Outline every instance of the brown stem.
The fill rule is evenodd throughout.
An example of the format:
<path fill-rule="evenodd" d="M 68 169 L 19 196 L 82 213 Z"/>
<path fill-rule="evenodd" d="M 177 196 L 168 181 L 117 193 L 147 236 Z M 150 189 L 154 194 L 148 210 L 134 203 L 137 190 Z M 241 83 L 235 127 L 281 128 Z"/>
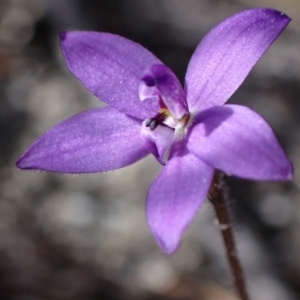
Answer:
<path fill-rule="evenodd" d="M 220 225 L 220 228 L 227 253 L 227 257 L 231 270 L 234 279 L 234 283 L 239 297 L 243 300 L 249 300 L 244 279 L 243 271 L 239 260 L 237 251 L 233 232 L 231 224 L 230 215 L 225 192 L 224 193 L 224 188 L 223 175 L 216 171 L 214 175 L 214 179 L 209 192 L 209 197 L 208 197 L 214 208 Z"/>

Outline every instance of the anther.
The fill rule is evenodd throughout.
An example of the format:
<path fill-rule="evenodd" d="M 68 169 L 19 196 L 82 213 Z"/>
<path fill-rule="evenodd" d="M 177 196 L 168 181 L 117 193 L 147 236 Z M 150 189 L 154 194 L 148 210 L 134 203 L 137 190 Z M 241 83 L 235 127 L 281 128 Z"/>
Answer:
<path fill-rule="evenodd" d="M 148 127 L 153 131 L 156 127 L 164 122 L 167 117 L 167 115 L 165 111 L 161 111 L 163 112 L 159 112 L 155 117 L 151 118 L 146 121 L 145 126 Z"/>
<path fill-rule="evenodd" d="M 151 128 L 149 129 L 153 131 L 159 124 L 158 120 L 154 119 L 156 118 L 150 118 L 152 119 L 148 119 L 145 124 L 145 126 Z"/>

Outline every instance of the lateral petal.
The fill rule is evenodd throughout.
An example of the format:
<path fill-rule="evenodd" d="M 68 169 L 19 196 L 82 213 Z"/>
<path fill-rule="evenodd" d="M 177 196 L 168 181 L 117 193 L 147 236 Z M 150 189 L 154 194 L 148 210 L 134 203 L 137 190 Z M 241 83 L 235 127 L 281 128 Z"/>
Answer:
<path fill-rule="evenodd" d="M 147 216 L 149 226 L 156 240 L 165 253 L 171 253 L 175 251 L 179 245 L 182 234 L 194 217 L 196 213 L 205 199 L 208 192 L 213 174 L 213 168 L 206 164 L 191 153 L 187 152 L 186 153 L 171 157 L 167 164 L 158 178 L 154 181 L 149 190 L 147 198 Z"/>
<path fill-rule="evenodd" d="M 187 146 L 189 150 L 201 159 L 212 166 L 229 174 L 244 178 L 259 180 L 287 180 L 292 178 L 293 174 L 292 166 L 278 142 L 272 130 L 263 118 L 247 107 L 236 105 L 226 105 L 210 108 L 199 115 L 190 129 Z"/>
<path fill-rule="evenodd" d="M 264 8 L 256 8 L 241 12 L 225 20 L 209 32 L 203 39 L 195 51 L 191 59 L 187 70 L 185 87 L 187 94 L 187 101 L 191 112 L 195 112 L 225 103 L 240 85 L 258 60 L 275 40 L 291 20 L 288 16 L 278 11 Z"/>
<path fill-rule="evenodd" d="M 148 150 L 144 147 L 144 143 L 140 135 L 141 122 L 125 115 L 110 107 L 104 107 L 90 110 L 76 115 L 59 124 L 47 132 L 33 144 L 17 162 L 17 166 L 22 169 L 35 169 L 55 172 L 70 173 L 87 173 L 107 171 L 127 166 L 139 160 L 148 154 Z"/>
<path fill-rule="evenodd" d="M 71 72 L 82 82 L 84 86 L 96 96 L 103 101 L 121 112 L 139 119 L 145 119 L 156 114 L 159 108 L 158 103 L 156 99 L 141 102 L 139 98 L 139 85 L 145 71 L 150 68 L 153 64 L 161 64 L 160 60 L 155 57 L 152 53 L 140 45 L 123 37 L 114 34 L 94 32 L 78 32 L 74 31 L 61 33 L 61 46 L 66 63 Z"/>

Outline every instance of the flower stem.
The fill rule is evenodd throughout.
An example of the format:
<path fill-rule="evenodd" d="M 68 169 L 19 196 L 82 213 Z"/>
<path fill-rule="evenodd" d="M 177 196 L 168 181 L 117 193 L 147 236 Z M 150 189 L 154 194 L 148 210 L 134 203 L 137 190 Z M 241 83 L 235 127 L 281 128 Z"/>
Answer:
<path fill-rule="evenodd" d="M 233 232 L 231 223 L 229 210 L 227 202 L 226 193 L 224 190 L 223 174 L 216 171 L 214 177 L 209 193 L 208 197 L 214 208 L 220 225 L 220 228 L 225 246 L 228 260 L 234 280 L 234 284 L 236 289 L 239 296 L 242 300 L 249 300 L 248 296 L 242 268 L 239 260 L 237 251 Z"/>

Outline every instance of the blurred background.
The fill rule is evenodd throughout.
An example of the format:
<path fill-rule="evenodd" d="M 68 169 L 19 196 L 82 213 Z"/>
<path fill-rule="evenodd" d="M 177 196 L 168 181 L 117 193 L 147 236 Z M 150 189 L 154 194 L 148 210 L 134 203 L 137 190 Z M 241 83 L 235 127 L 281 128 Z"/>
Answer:
<path fill-rule="evenodd" d="M 150 156 L 134 165 L 117 171 L 91 175 L 65 175 L 19 170 L 14 165 L 17 158 L 45 131 L 73 114 L 99 105 L 99 100 L 86 91 L 66 69 L 59 49 L 58 32 L 64 30 L 84 30 L 105 31 L 120 34 L 144 45 L 175 71 L 179 78 L 183 80 L 188 61 L 196 46 L 207 31 L 224 19 L 241 10 L 256 6 L 277 8 L 293 18 L 289 26 L 259 62 L 230 102 L 246 105 L 263 115 L 272 127 L 295 167 L 294 182 L 278 183 L 264 183 L 228 178 L 235 232 L 251 296 L 254 300 L 293 300 L 300 299 L 300 105 L 300 0 L 116 0 L 0 0 L 0 215 L 0 300 L 63 300 L 130 299 L 134 300 L 169 299 L 233 300 L 232 283 L 218 227 L 210 203 L 205 204 L 185 234 L 180 249 L 172 256 L 164 255 L 154 241 L 147 227 L 144 208 L 147 189 L 160 170 L 159 164 Z"/>

